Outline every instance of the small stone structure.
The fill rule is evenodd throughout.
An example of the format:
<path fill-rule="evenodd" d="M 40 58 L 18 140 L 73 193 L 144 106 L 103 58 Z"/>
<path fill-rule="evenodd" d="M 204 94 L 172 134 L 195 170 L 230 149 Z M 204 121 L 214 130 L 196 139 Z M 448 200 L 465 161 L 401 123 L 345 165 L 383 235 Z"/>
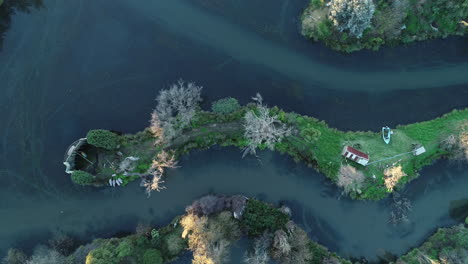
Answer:
<path fill-rule="evenodd" d="M 66 167 L 66 168 L 65 172 L 68 174 L 72 174 L 75 168 L 75 160 L 77 153 L 76 153 L 83 145 L 87 144 L 87 140 L 86 138 L 82 138 L 72 143 L 68 148 L 65 154 L 63 163 Z"/>

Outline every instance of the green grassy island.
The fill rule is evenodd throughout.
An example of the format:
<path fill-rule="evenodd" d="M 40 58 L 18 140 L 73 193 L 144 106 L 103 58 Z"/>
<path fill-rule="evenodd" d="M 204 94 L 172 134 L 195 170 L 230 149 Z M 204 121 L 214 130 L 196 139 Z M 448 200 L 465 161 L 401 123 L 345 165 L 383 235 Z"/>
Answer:
<path fill-rule="evenodd" d="M 383 45 L 392 45 L 436 38 L 443 38 L 453 35 L 463 36 L 468 30 L 468 0 L 397 0 L 393 1 L 383 0 L 312 0 L 301 16 L 302 28 L 302 34 L 309 39 L 322 42 L 332 49 L 345 52 L 351 52 L 363 49 L 371 49 L 376 50 Z"/>
<path fill-rule="evenodd" d="M 184 120 L 185 113 L 169 110 L 170 118 L 162 111 L 172 104 L 177 105 L 176 101 L 168 102 L 159 101 L 158 106 L 152 116 L 151 126 L 143 131 L 132 135 L 118 135 L 112 132 L 100 130 L 93 130 L 88 133 L 87 142 L 77 147 L 74 144 L 68 152 L 67 161 L 72 180 L 77 184 L 98 186 L 111 185 L 125 185 L 132 181 L 141 179 L 149 194 L 153 190 L 160 190 L 165 168 L 176 167 L 176 161 L 182 155 L 196 149 L 205 149 L 214 145 L 239 147 L 244 150 L 244 155 L 255 154 L 256 149 L 268 149 L 292 156 L 295 161 L 304 163 L 322 173 L 341 188 L 354 199 L 378 200 L 384 198 L 395 189 L 402 188 L 405 184 L 419 176 L 419 171 L 424 167 L 443 157 L 466 160 L 468 156 L 468 109 L 453 111 L 433 120 L 399 126 L 394 129 L 389 145 L 385 143 L 380 132 L 341 131 L 329 127 L 324 121 L 292 112 L 287 113 L 277 107 L 267 108 L 259 97 L 256 102 L 241 107 L 235 99 L 223 100 L 225 111 L 204 111 L 195 103 L 188 120 Z M 369 155 L 368 164 L 364 166 L 341 154 L 346 146 Z M 416 154 L 414 150 L 422 147 L 426 152 Z M 220 109 L 219 103 L 215 102 L 213 109 Z M 178 96 L 170 100 L 178 100 L 182 96 Z"/>
<path fill-rule="evenodd" d="M 188 250 L 193 254 L 192 264 L 220 264 L 229 259 L 230 247 L 242 237 L 249 239 L 249 245 L 244 256 L 244 264 L 263 264 L 272 259 L 278 263 L 303 264 L 351 264 L 368 263 L 362 260 L 347 260 L 330 251 L 325 247 L 310 239 L 305 231 L 291 220 L 291 210 L 285 206 L 278 208 L 255 199 L 237 195 L 232 196 L 208 195 L 195 201 L 186 209 L 186 213 L 173 219 L 168 225 L 159 228 L 149 225 L 139 224 L 134 234 L 106 239 L 96 239 L 85 245 L 79 246 L 69 237 L 60 237 L 49 240 L 49 246 L 42 247 L 30 257 L 18 249 L 10 249 L 3 263 L 26 263 L 29 259 L 30 263 L 71 264 L 119 264 L 128 263 L 159 264 L 171 262 Z M 445 263 L 465 263 L 468 259 L 468 230 L 462 223 L 449 228 L 441 228 L 418 248 L 413 249 L 402 257 L 384 256 L 383 261 L 396 264 Z"/>

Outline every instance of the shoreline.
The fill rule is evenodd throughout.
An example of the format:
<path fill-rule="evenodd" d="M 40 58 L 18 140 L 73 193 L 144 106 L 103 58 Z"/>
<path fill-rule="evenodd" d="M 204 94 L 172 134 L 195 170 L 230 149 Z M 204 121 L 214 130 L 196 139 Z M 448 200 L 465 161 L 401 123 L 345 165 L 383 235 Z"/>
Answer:
<path fill-rule="evenodd" d="M 464 131 L 468 114 L 468 109 L 456 110 L 435 119 L 396 127 L 391 143 L 386 145 L 378 132 L 342 131 L 329 127 L 324 121 L 292 112 L 286 113 L 277 107 L 269 108 L 270 114 L 278 117 L 279 122 L 292 128 L 294 132 L 283 140 L 275 144 L 273 150 L 290 156 L 297 162 L 303 162 L 308 166 L 313 168 L 344 189 L 345 193 L 354 199 L 365 200 L 379 200 L 388 196 L 394 189 L 401 189 L 409 182 L 418 177 L 421 169 L 441 158 L 449 156 L 451 152 L 441 146 L 441 140 L 451 135 L 457 136 Z M 214 145 L 233 146 L 244 149 L 250 144 L 243 134 L 243 118 L 248 111 L 257 111 L 256 104 L 249 104 L 229 114 L 219 114 L 198 109 L 191 124 L 183 129 L 180 135 L 167 144 L 155 144 L 155 138 L 150 129 L 131 135 L 122 135 L 118 137 L 122 144 L 118 151 L 95 148 L 96 153 L 107 159 L 116 158 L 116 163 L 127 157 L 136 157 L 138 160 L 132 169 L 125 171 L 126 176 L 105 167 L 102 162 L 98 164 L 94 174 L 96 181 L 87 185 L 106 186 L 111 175 L 116 175 L 123 179 L 124 187 L 128 182 L 139 179 L 150 169 L 154 158 L 161 152 L 171 153 L 173 161 L 177 161 L 180 156 L 194 149 L 206 149 Z M 369 165 L 363 166 L 340 155 L 346 145 L 369 154 Z M 425 152 L 418 156 L 412 155 L 416 145 L 424 147 Z M 356 178 L 347 183 L 340 181 L 342 175 L 347 173 Z M 257 148 L 263 150 L 269 148 L 261 143 Z"/>
<path fill-rule="evenodd" d="M 468 12 L 467 7 L 450 0 L 427 2 L 403 0 L 391 2 L 381 1 L 357 1 L 361 7 L 366 6 L 367 10 L 345 11 L 341 10 L 342 3 L 338 0 L 329 1 L 323 0 L 313 0 L 307 6 L 300 17 L 302 29 L 300 34 L 309 39 L 322 42 L 328 47 L 334 50 L 347 53 L 367 49 L 377 51 L 382 45 L 394 46 L 408 44 L 413 42 L 452 36 L 464 36 L 468 31 L 468 23 L 464 20 Z M 331 12 L 332 9 L 345 13 L 342 17 L 347 17 L 346 12 L 364 12 L 360 15 L 363 20 L 359 22 L 365 25 L 358 25 L 359 33 L 353 32 L 354 27 L 347 28 L 346 21 L 341 21 L 339 16 L 334 20 L 335 13 Z"/>
<path fill-rule="evenodd" d="M 38 257 L 59 259 L 63 263 L 73 264 L 78 263 L 96 264 L 101 263 L 121 263 L 121 261 L 135 261 L 139 263 L 158 264 L 171 262 L 189 253 L 195 256 L 200 254 L 209 259 L 218 260 L 213 263 L 224 263 L 225 258 L 217 259 L 218 255 L 209 250 L 204 252 L 203 247 L 221 243 L 226 245 L 219 249 L 224 252 L 224 256 L 229 255 L 230 247 L 242 239 L 249 239 L 249 246 L 245 251 L 246 256 L 253 257 L 256 253 L 255 248 L 259 240 L 265 242 L 265 257 L 281 261 L 296 260 L 292 263 L 332 263 L 336 264 L 369 263 L 364 259 L 347 259 L 329 250 L 318 242 L 310 239 L 308 234 L 299 226 L 290 219 L 293 213 L 287 206 L 273 205 L 259 200 L 238 195 L 229 196 L 221 195 L 208 195 L 195 200 L 187 208 L 185 213 L 176 217 L 166 225 L 158 227 L 151 225 L 138 225 L 135 232 L 123 234 L 108 238 L 97 238 L 85 244 L 65 235 L 51 239 L 48 246 L 43 246 L 41 251 L 36 250 L 30 258 L 19 249 L 11 249 L 6 257 L 10 260 L 15 257 L 25 259 Z M 464 253 L 468 247 L 466 237 L 468 233 L 468 218 L 464 224 L 460 223 L 449 227 L 438 228 L 419 245 L 400 256 L 396 256 L 383 252 L 377 256 L 380 260 L 389 263 L 417 263 L 421 259 L 438 261 L 449 258 L 459 258 L 463 261 Z M 293 250 L 289 252 L 281 252 L 281 247 L 276 241 L 281 238 L 290 245 Z"/>

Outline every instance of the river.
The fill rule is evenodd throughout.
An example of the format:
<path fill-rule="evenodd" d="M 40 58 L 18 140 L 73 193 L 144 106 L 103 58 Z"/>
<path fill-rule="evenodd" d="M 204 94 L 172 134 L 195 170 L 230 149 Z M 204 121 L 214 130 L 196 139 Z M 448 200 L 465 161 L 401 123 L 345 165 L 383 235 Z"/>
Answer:
<path fill-rule="evenodd" d="M 193 199 L 210 192 L 233 194 L 241 193 L 274 202 L 284 201 L 292 206 L 295 219 L 308 230 L 311 237 L 346 257 L 366 257 L 373 260 L 385 250 L 399 255 L 420 243 L 438 227 L 455 223 L 448 215 L 449 202 L 467 198 L 468 175 L 466 167 L 440 162 L 423 170 L 419 178 L 402 191 L 414 205 L 409 224 L 395 228 L 388 224 L 388 201 L 374 202 L 351 201 L 339 196 L 339 191 L 321 175 L 280 155 L 268 152 L 262 153 L 262 163 L 252 159 L 241 159 L 239 151 L 234 149 L 218 149 L 190 154 L 180 161 L 181 168 L 169 172 L 166 190 L 147 199 L 137 183 L 123 189 L 93 189 L 74 186 L 63 171 L 62 158 L 67 145 L 93 128 L 107 128 L 133 134 L 147 126 L 156 93 L 181 77 L 203 85 L 204 107 L 208 109 L 212 100 L 231 95 L 246 104 L 256 92 L 261 92 L 268 104 L 320 118 L 339 129 L 376 130 L 383 125 L 395 125 L 431 119 L 453 109 L 468 106 L 468 47 L 466 38 L 452 38 L 415 44 L 404 47 L 384 48 L 378 52 L 363 51 L 350 55 L 343 55 L 303 39 L 299 34 L 298 18 L 307 1 L 228 0 L 114 1 L 75 1 L 45 0 L 42 8 L 14 15 L 0 54 L 0 173 L 3 183 L 0 188 L 0 256 L 8 247 L 15 246 L 31 250 L 36 243 L 45 241 L 55 231 L 67 232 L 89 240 L 99 236 L 109 237 L 119 231 L 131 231 L 139 220 L 162 224 L 181 212 Z"/>

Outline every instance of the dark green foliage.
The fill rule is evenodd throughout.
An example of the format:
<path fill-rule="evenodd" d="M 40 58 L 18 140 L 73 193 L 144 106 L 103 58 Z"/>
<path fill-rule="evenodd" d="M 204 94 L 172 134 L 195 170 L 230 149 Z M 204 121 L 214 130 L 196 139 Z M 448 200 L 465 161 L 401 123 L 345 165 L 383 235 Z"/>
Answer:
<path fill-rule="evenodd" d="M 264 231 L 268 231 L 273 232 L 280 229 L 283 229 L 285 225 L 289 219 L 287 215 L 283 213 L 277 208 L 275 208 L 267 204 L 254 199 L 249 199 L 246 206 L 241 222 L 241 226 L 246 229 L 246 230 L 250 236 L 256 236 L 261 235 Z"/>
<path fill-rule="evenodd" d="M 136 166 L 135 171 L 135 172 L 140 173 L 146 173 L 151 166 L 151 163 L 149 162 L 144 162 L 140 163 Z"/>
<path fill-rule="evenodd" d="M 97 147 L 109 150 L 112 150 L 117 148 L 119 144 L 119 136 L 116 134 L 110 131 L 101 129 L 96 129 L 98 130 L 90 130 L 87 134 L 87 141 L 88 143 Z"/>
<path fill-rule="evenodd" d="M 160 251 L 156 249 L 149 249 L 144 253 L 143 260 L 143 264 L 162 264 L 163 262 L 162 256 Z"/>
<path fill-rule="evenodd" d="M 452 263 L 466 263 L 468 260 L 468 229 L 461 224 L 450 228 L 441 228 L 424 243 L 421 247 L 414 249 L 407 254 L 401 257 L 401 260 L 407 263 L 412 264 L 412 263 L 419 264 L 420 257 L 432 259 L 438 263 L 448 254 L 458 255 L 462 258 L 457 262 Z M 462 254 L 457 254 L 459 252 Z"/>
<path fill-rule="evenodd" d="M 229 97 L 228 98 L 224 98 L 216 101 L 213 103 L 211 108 L 214 113 L 221 114 L 230 114 L 240 109 L 240 105 L 236 98 Z"/>
<path fill-rule="evenodd" d="M 345 32 L 341 32 L 330 23 L 327 18 L 327 7 L 320 3 L 320 0 L 311 0 L 309 5 L 302 14 L 302 34 L 307 37 L 316 41 L 320 40 L 333 49 L 349 53 L 355 51 L 362 49 L 368 49 L 377 50 L 381 45 L 388 44 L 409 43 L 414 41 L 445 37 L 451 35 L 465 35 L 468 31 L 468 27 L 461 23 L 468 18 L 468 0 L 440 0 L 422 1 L 408 0 L 392 1 L 380 0 L 376 1 L 376 10 L 372 22 L 371 28 L 366 29 L 361 39 L 350 36 Z"/>
<path fill-rule="evenodd" d="M 332 32 L 333 32 L 332 23 L 330 20 L 326 19 L 324 20 L 318 24 L 316 33 L 317 35 L 317 39 L 320 40 L 324 40 L 331 36 Z M 347 33 L 342 33 L 344 34 L 342 35 L 347 37 Z"/>
<path fill-rule="evenodd" d="M 163 233 L 161 240 L 162 241 L 161 246 L 161 250 L 167 258 L 171 258 L 178 255 L 179 254 L 184 250 L 187 248 L 187 242 L 186 240 L 182 238 L 182 233 L 183 229 L 179 226 L 174 229 L 168 229 L 168 227 L 165 228 L 166 230 L 163 229 L 161 233 Z"/>
<path fill-rule="evenodd" d="M 89 173 L 84 171 L 77 170 L 72 172 L 71 178 L 74 183 L 85 186 L 87 185 L 91 185 L 93 184 L 95 180 L 95 176 L 94 176 Z"/>

